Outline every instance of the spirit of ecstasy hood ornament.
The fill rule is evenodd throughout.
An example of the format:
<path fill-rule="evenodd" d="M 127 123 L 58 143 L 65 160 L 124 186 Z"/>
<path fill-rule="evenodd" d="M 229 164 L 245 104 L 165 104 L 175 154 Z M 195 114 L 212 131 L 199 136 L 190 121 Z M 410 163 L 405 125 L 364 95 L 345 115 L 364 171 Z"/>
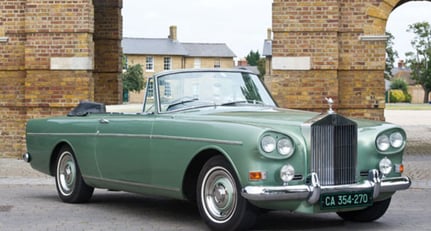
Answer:
<path fill-rule="evenodd" d="M 325 98 L 325 99 L 327 102 L 329 106 L 328 114 L 333 114 L 336 112 L 334 111 L 333 111 L 332 107 L 334 103 L 333 99 L 331 98 Z"/>

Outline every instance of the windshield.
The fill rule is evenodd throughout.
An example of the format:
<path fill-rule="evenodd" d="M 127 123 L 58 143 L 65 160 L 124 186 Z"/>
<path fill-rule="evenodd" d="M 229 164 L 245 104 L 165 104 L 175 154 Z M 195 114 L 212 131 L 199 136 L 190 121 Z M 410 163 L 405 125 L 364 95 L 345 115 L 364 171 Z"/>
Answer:
<path fill-rule="evenodd" d="M 158 92 L 160 107 L 160 112 L 164 112 L 178 110 L 182 110 L 186 108 L 210 106 L 231 106 L 255 104 L 261 105 L 276 106 L 271 97 L 257 76 L 249 73 L 241 72 L 201 71 L 203 72 L 191 72 L 171 74 L 157 78 Z"/>

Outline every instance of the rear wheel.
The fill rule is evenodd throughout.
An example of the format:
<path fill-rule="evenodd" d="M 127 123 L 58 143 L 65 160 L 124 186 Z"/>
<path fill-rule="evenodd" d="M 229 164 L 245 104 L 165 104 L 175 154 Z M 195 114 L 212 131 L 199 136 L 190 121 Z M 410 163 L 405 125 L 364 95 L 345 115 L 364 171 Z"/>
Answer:
<path fill-rule="evenodd" d="M 221 230 L 225 231 L 232 230 L 243 230 L 252 226 L 256 218 L 256 209 L 245 199 L 240 194 L 240 186 L 232 168 L 228 162 L 222 156 L 216 156 L 207 161 L 199 174 L 197 190 L 197 199 L 199 211 L 202 217 L 210 228 L 213 230 Z"/>
<path fill-rule="evenodd" d="M 360 210 L 345 212 L 337 212 L 338 215 L 345 220 L 349 221 L 360 222 L 369 222 L 374 221 L 378 219 L 384 215 L 388 208 L 390 204 L 391 198 L 382 201 L 378 201 L 376 202 L 371 206 L 364 209 Z"/>
<path fill-rule="evenodd" d="M 55 179 L 57 191 L 60 198 L 63 202 L 72 203 L 78 203 L 87 202 L 91 197 L 95 188 L 89 186 L 83 181 L 81 173 L 74 156 L 73 152 L 70 147 L 63 147 L 60 151 L 56 163 L 56 171 Z"/>

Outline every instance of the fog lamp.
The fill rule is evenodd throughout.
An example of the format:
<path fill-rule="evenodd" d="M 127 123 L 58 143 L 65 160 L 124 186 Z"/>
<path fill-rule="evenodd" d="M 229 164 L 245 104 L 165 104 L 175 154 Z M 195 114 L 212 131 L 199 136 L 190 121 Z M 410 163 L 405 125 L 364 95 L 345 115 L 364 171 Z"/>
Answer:
<path fill-rule="evenodd" d="M 283 182 L 287 182 L 291 181 L 294 177 L 295 173 L 295 171 L 294 167 L 289 164 L 287 164 L 282 167 L 280 171 L 280 177 Z"/>
<path fill-rule="evenodd" d="M 381 160 L 380 160 L 379 164 L 379 168 L 380 172 L 384 175 L 388 175 L 392 170 L 392 164 L 391 160 L 386 157 L 385 157 Z"/>

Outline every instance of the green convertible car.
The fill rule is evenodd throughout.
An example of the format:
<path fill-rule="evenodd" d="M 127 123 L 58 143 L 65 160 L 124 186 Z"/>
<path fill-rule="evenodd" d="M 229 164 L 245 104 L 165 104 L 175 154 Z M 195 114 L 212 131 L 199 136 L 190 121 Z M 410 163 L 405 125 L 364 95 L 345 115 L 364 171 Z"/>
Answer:
<path fill-rule="evenodd" d="M 380 218 L 386 211 L 395 192 L 409 188 L 411 180 L 403 174 L 402 156 L 406 145 L 406 132 L 398 126 L 382 122 L 363 120 L 351 120 L 332 111 L 332 100 L 328 99 L 328 111 L 324 114 L 279 108 L 257 76 L 246 70 L 218 70 L 185 70 L 159 73 L 148 80 L 142 112 L 136 113 L 106 112 L 105 105 L 92 102 L 82 102 L 66 116 L 29 120 L 26 129 L 27 152 L 23 157 L 35 169 L 55 177 L 57 192 L 62 201 L 70 203 L 86 202 L 91 198 L 94 188 L 101 188 L 156 195 L 189 200 L 196 203 L 202 218 L 212 230 L 241 230 L 250 228 L 259 212 L 274 210 L 286 210 L 304 213 L 334 212 L 346 220 L 368 222 Z"/>

